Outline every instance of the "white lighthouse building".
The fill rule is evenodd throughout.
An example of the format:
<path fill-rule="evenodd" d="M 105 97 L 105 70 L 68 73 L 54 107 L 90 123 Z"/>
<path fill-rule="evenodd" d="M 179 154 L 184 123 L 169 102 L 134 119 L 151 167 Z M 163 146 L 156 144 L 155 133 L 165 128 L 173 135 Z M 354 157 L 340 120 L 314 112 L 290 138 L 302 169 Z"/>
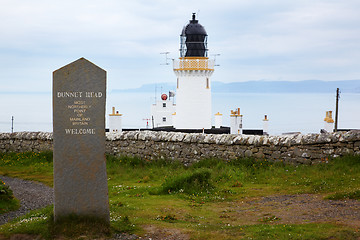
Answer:
<path fill-rule="evenodd" d="M 173 126 L 174 124 L 174 120 L 175 110 L 176 106 L 167 94 L 162 94 L 161 96 L 161 100 L 156 100 L 156 103 L 151 106 L 151 120 L 154 128 L 162 127 L 166 127 Z"/>
<path fill-rule="evenodd" d="M 231 110 L 230 121 L 230 134 L 241 134 L 243 133 L 242 124 L 243 115 L 240 114 L 240 108 L 238 108 L 234 111 Z"/>
<path fill-rule="evenodd" d="M 207 50 L 207 34 L 203 26 L 199 24 L 195 17 L 195 13 L 193 13 L 192 20 L 183 29 L 180 38 L 180 57 L 178 60 L 174 60 L 173 70 L 177 78 L 177 87 L 176 91 L 177 95 L 176 108 L 176 116 L 175 129 L 209 129 L 212 127 L 211 94 L 211 83 L 210 78 L 214 70 L 214 61 L 208 58 Z"/>
<path fill-rule="evenodd" d="M 115 107 L 112 107 L 112 114 L 109 114 L 108 122 L 109 128 L 109 132 L 112 133 L 121 133 L 122 131 L 122 114 L 118 114 L 120 113 L 117 111 L 115 113 Z"/>

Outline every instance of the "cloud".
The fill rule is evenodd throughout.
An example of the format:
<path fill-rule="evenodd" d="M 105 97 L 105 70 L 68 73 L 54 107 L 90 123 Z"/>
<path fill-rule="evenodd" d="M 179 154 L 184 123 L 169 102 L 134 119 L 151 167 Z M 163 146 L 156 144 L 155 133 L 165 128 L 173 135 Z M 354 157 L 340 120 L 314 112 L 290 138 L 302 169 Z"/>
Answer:
<path fill-rule="evenodd" d="M 218 62 L 221 66 L 214 75 L 215 79 L 227 81 L 238 79 L 244 80 L 269 79 L 300 80 L 316 78 L 326 80 L 358 78 L 360 57 L 359 39 L 360 3 L 354 0 L 343 1 L 307 0 L 302 1 L 268 0 L 243 1 L 229 0 L 220 1 L 211 0 L 187 1 L 143 0 L 123 1 L 109 0 L 47 1 L 43 0 L 25 1 L 15 0 L 5 1 L 0 6 L 0 30 L 2 34 L 0 41 L 0 82 L 2 89 L 15 90 L 15 86 L 7 84 L 10 79 L 18 84 L 16 88 L 33 89 L 48 89 L 52 71 L 80 57 L 86 57 L 107 70 L 110 76 L 117 80 L 110 85 L 116 88 L 125 88 L 162 80 L 173 81 L 172 67 L 164 68 L 159 65 L 164 62 L 164 56 L 159 52 L 170 51 L 170 59 L 179 57 L 179 37 L 182 27 L 189 22 L 192 12 L 196 12 L 200 23 L 205 27 L 209 35 L 209 44 L 210 54 L 219 53 Z"/>

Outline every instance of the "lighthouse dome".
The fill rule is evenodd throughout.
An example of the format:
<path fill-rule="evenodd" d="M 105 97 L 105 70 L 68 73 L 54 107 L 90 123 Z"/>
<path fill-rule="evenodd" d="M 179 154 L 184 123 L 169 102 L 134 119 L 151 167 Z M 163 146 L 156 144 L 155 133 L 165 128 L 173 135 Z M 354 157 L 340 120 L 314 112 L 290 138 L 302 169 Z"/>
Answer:
<path fill-rule="evenodd" d="M 202 35 L 207 36 L 206 30 L 205 29 L 202 25 L 198 23 L 198 20 L 195 20 L 195 13 L 193 13 L 193 19 L 189 21 L 189 24 L 188 24 L 183 28 L 181 36 L 191 35 Z"/>
<path fill-rule="evenodd" d="M 193 13 L 192 18 L 189 22 L 183 29 L 180 38 L 180 56 L 183 57 L 207 57 L 207 34 L 205 29 L 202 25 L 197 22 L 199 21 L 195 19 L 195 13 Z"/>

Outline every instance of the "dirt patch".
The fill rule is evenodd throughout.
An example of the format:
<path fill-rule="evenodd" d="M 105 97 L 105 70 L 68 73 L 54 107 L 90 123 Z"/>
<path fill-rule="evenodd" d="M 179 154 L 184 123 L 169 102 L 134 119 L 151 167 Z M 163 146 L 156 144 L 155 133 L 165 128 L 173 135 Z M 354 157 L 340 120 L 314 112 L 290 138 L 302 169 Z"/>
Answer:
<path fill-rule="evenodd" d="M 356 228 L 360 228 L 360 201 L 354 200 L 324 200 L 324 196 L 319 194 L 301 194 L 297 195 L 278 195 L 255 198 L 247 198 L 240 200 L 229 202 L 217 203 L 215 208 L 219 211 L 218 214 L 223 224 L 229 224 L 229 226 L 259 224 L 295 224 L 318 223 L 323 223 L 328 222 L 350 226 Z M 142 239 L 163 240 L 175 240 L 173 239 L 186 240 L 191 237 L 177 229 L 164 229 L 153 225 L 143 227 L 147 233 Z"/>
<path fill-rule="evenodd" d="M 166 229 L 160 228 L 156 226 L 152 225 L 146 225 L 148 226 L 144 226 L 144 230 L 147 232 L 143 238 L 145 239 L 160 240 L 188 240 L 191 238 L 186 234 L 181 232 L 180 230 L 176 229 Z"/>
<path fill-rule="evenodd" d="M 284 195 L 270 196 L 252 199 L 245 199 L 241 201 L 235 201 L 226 203 L 226 208 L 221 213 L 223 218 L 227 218 L 237 224 L 242 225 L 265 223 L 275 222 L 279 224 L 299 224 L 319 222 L 328 222 L 344 224 L 354 227 L 360 227 L 360 202 L 356 200 L 324 200 L 322 195 L 312 194 L 301 194 L 297 195 Z"/>

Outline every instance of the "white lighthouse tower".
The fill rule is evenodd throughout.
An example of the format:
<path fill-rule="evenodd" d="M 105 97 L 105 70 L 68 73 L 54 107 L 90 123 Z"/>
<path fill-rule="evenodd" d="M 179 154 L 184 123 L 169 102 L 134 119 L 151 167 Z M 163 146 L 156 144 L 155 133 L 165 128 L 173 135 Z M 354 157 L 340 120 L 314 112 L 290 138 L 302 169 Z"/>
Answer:
<path fill-rule="evenodd" d="M 175 128 L 180 129 L 210 129 L 212 126 L 211 99 L 211 83 L 210 78 L 214 70 L 214 60 L 209 60 L 207 52 L 207 34 L 203 26 L 199 24 L 195 17 L 195 13 L 193 13 L 192 19 L 183 29 L 180 38 L 180 58 L 174 61 L 173 69 L 177 79 L 176 121 Z"/>

